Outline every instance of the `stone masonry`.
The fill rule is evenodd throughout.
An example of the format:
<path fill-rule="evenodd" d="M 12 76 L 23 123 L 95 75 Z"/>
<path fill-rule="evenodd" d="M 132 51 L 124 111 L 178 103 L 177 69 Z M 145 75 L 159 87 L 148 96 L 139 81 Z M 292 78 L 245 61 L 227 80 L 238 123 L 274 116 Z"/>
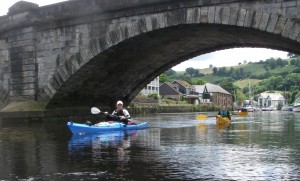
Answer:
<path fill-rule="evenodd" d="M 20 1 L 10 8 L 8 15 L 0 17 L 0 108 L 12 102 L 31 100 L 40 102 L 48 108 L 89 106 L 100 105 L 112 105 L 116 100 L 123 99 L 127 105 L 146 84 L 163 72 L 175 65 L 192 57 L 218 50 L 236 47 L 264 47 L 287 51 L 300 54 L 300 0 L 258 0 L 254 1 L 228 0 L 175 0 L 71 0 L 69 1 L 43 7 L 24 1 Z"/>

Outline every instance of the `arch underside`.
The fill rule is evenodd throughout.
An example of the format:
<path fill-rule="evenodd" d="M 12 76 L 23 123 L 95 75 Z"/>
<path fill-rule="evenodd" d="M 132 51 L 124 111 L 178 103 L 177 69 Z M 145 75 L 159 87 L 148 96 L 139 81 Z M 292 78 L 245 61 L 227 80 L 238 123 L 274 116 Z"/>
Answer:
<path fill-rule="evenodd" d="M 48 108 L 69 106 L 71 107 L 82 106 L 105 105 L 112 105 L 118 99 L 122 99 L 128 104 L 140 91 L 140 90 L 152 80 L 166 70 L 184 61 L 199 55 L 223 49 L 239 47 L 259 47 L 276 49 L 300 54 L 300 47 L 298 42 L 280 36 L 254 29 L 234 26 L 218 25 L 191 24 L 189 25 L 179 25 L 157 30 L 139 35 L 121 42 L 109 48 L 92 59 L 67 80 L 64 85 L 60 88 L 47 105 Z M 211 62 L 216 65 L 219 62 Z"/>

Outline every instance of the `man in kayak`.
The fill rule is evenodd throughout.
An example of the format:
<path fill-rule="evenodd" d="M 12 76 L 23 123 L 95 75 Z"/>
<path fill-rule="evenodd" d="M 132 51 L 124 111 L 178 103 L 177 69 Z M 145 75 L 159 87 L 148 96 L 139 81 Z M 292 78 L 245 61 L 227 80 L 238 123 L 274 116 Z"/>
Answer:
<path fill-rule="evenodd" d="M 225 105 L 222 105 L 222 107 L 220 111 L 219 111 L 217 115 L 220 115 L 222 117 L 228 117 L 230 121 L 231 119 L 231 115 L 229 111 L 227 110 Z"/>
<path fill-rule="evenodd" d="M 126 125 L 128 125 L 129 119 L 130 119 L 130 115 L 128 111 L 123 107 L 123 103 L 122 101 L 118 101 L 116 105 L 116 107 L 117 109 L 112 112 L 112 114 L 107 113 L 109 112 L 104 112 L 104 113 L 107 117 L 108 120 L 119 121 L 117 122 L 122 122 Z"/>

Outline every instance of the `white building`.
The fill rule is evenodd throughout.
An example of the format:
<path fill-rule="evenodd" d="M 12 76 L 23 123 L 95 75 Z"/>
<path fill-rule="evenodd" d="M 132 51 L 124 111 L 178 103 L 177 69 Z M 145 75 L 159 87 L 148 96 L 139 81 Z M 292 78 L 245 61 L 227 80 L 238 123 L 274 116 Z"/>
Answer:
<path fill-rule="evenodd" d="M 269 106 L 277 107 L 281 107 L 285 105 L 286 104 L 286 100 L 285 99 L 281 94 L 277 93 L 262 93 L 258 98 L 258 106 L 261 107 L 271 107 Z"/>
<path fill-rule="evenodd" d="M 258 98 L 258 106 L 261 107 L 266 107 L 266 100 L 268 96 L 270 93 L 261 93 Z"/>
<path fill-rule="evenodd" d="M 155 94 L 159 95 L 159 85 L 160 87 L 159 81 L 159 77 L 158 77 L 156 78 L 147 85 L 141 92 L 144 96 L 145 95 Z"/>

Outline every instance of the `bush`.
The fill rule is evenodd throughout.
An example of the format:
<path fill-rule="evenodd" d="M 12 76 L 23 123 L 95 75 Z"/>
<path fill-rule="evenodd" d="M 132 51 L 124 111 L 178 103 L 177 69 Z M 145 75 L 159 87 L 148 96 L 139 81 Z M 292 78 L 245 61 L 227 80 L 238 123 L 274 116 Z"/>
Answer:
<path fill-rule="evenodd" d="M 148 97 L 150 98 L 154 98 L 152 99 L 158 100 L 158 95 L 156 94 L 149 94 Z"/>
<path fill-rule="evenodd" d="M 293 73 L 300 73 L 300 68 L 295 68 L 297 69 L 293 70 Z"/>

